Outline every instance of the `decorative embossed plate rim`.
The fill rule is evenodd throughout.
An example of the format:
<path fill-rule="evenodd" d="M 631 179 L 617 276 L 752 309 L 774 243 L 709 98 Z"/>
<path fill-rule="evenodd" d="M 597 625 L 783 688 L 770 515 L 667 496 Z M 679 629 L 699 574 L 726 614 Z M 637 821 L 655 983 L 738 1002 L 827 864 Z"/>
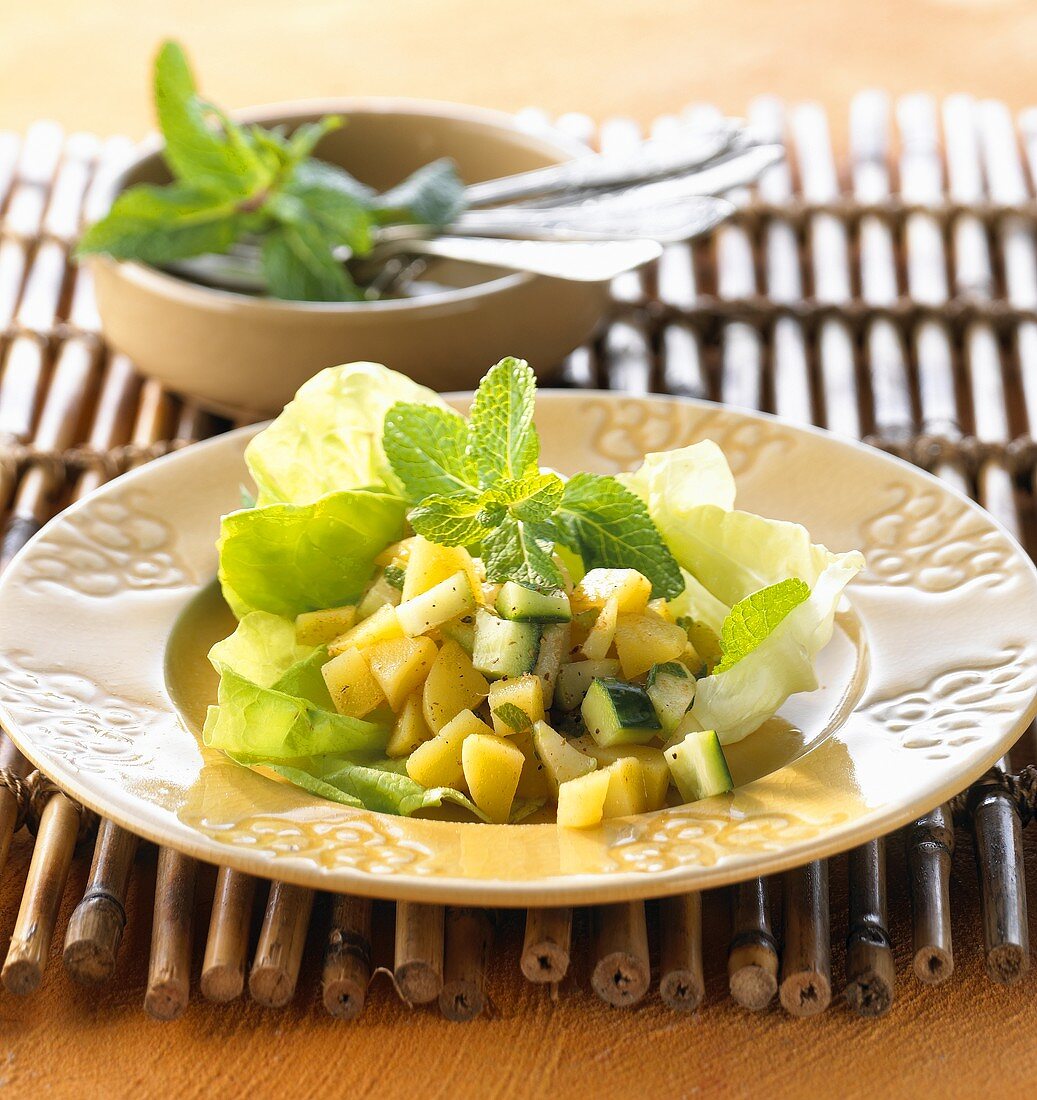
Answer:
<path fill-rule="evenodd" d="M 49 524 L 12 564 L 0 585 L 0 718 L 22 751 L 76 798 L 141 835 L 214 863 L 323 889 L 416 900 L 513 906 L 600 902 L 702 889 L 828 856 L 907 823 L 959 791 L 1002 755 L 1037 712 L 1037 575 L 1027 555 L 996 522 L 972 502 L 912 466 L 863 446 L 770 417 L 685 399 L 546 391 L 537 408 L 546 465 L 611 472 L 637 463 L 643 454 L 710 436 L 724 448 L 735 472 L 743 507 L 806 523 L 816 538 L 836 549 L 863 548 L 869 571 L 849 589 L 853 620 L 859 633 L 860 699 L 835 728 L 789 763 L 722 798 L 620 820 L 581 833 L 549 825 L 493 826 L 395 818 L 334 805 L 241 769 L 202 748 L 180 720 L 164 678 L 167 637 L 178 615 L 214 575 L 216 517 L 237 506 L 243 448 L 257 428 L 229 433 L 121 477 Z"/>

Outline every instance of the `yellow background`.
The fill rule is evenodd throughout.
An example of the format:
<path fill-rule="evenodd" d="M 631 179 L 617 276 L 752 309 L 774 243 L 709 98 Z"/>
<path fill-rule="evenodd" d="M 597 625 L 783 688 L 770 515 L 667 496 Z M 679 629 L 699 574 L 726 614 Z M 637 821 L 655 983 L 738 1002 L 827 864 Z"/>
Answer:
<path fill-rule="evenodd" d="M 554 112 L 579 109 L 599 118 L 623 113 L 645 121 L 697 99 L 738 112 L 752 95 L 770 91 L 793 99 L 818 98 L 831 108 L 841 137 L 847 102 L 859 87 L 876 84 L 892 91 L 967 92 L 1004 99 L 1017 108 L 1037 100 L 1033 62 L 1037 43 L 1037 3 L 1028 0 L 583 0 L 79 0 L 0 0 L 0 128 L 22 129 L 32 119 L 49 115 L 71 128 L 140 135 L 151 123 L 147 76 L 151 52 L 163 36 L 182 38 L 199 68 L 207 95 L 227 106 L 322 95 L 386 94 L 432 97 L 510 109 L 536 104 Z"/>

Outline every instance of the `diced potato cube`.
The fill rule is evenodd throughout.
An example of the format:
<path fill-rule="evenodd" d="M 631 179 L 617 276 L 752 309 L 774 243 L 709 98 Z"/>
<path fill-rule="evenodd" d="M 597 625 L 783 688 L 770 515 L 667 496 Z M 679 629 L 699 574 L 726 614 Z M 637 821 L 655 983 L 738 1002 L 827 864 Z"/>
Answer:
<path fill-rule="evenodd" d="M 448 621 L 468 613 L 475 607 L 475 601 L 467 575 L 463 571 L 459 571 L 419 595 L 401 603 L 396 609 L 396 615 L 404 633 L 410 636 L 422 635 Z"/>
<path fill-rule="evenodd" d="M 603 770 L 609 775 L 609 782 L 602 815 L 606 819 L 642 813 L 647 809 L 647 799 L 643 772 L 640 762 L 632 756 L 626 756 L 618 759 Z"/>
<path fill-rule="evenodd" d="M 384 568 L 391 564 L 406 564 L 409 559 L 412 547 L 421 536 L 411 536 L 389 546 L 374 558 L 375 564 Z"/>
<path fill-rule="evenodd" d="M 558 792 L 557 823 L 561 826 L 576 828 L 587 828 L 598 824 L 602 821 L 604 806 L 610 782 L 610 776 L 606 771 L 594 772 L 562 782 Z"/>
<path fill-rule="evenodd" d="M 328 648 L 329 654 L 333 656 L 352 648 L 363 649 L 384 641 L 402 638 L 404 633 L 396 614 L 396 609 L 390 606 L 384 606 L 362 622 L 353 627 L 330 644 Z"/>
<path fill-rule="evenodd" d="M 642 615 L 620 615 L 615 630 L 615 643 L 624 678 L 631 680 L 648 672 L 652 666 L 674 660 L 682 655 L 687 645 L 687 635 L 681 627 L 650 614 Z"/>
<path fill-rule="evenodd" d="M 435 587 L 458 572 L 464 572 L 473 593 L 480 591 L 481 582 L 470 554 L 462 547 L 446 547 L 431 542 L 420 536 L 416 536 L 410 544 L 402 597 L 404 602 L 411 600 Z"/>
<path fill-rule="evenodd" d="M 432 737 L 432 733 L 423 718 L 421 691 L 415 691 L 405 701 L 394 724 L 386 749 L 386 755 L 391 758 L 406 758 L 420 745 Z"/>
<path fill-rule="evenodd" d="M 596 607 L 602 608 L 612 596 L 617 599 L 619 613 L 641 613 L 646 609 L 652 590 L 651 582 L 636 570 L 628 569 L 610 569 L 598 568 L 587 573 L 573 591 L 571 601 L 574 612 Z"/>
<path fill-rule="evenodd" d="M 663 598 L 658 598 L 648 601 L 647 608 L 648 611 L 655 614 L 669 622 L 673 622 L 674 618 L 667 600 Z"/>
<path fill-rule="evenodd" d="M 341 607 L 302 613 L 297 616 L 295 621 L 296 641 L 302 645 L 319 646 L 333 641 L 353 626 L 356 618 L 356 607 L 351 605 Z"/>
<path fill-rule="evenodd" d="M 428 638 L 400 638 L 376 644 L 366 651 L 366 658 L 372 674 L 377 681 L 391 708 L 395 711 L 399 711 L 408 697 L 423 684 L 437 656 L 436 644 Z"/>
<path fill-rule="evenodd" d="M 423 715 L 428 726 L 434 733 L 438 733 L 457 713 L 477 708 L 487 696 L 489 688 L 487 680 L 475 669 L 469 656 L 456 641 L 447 640 L 442 645 L 425 681 L 423 689 Z"/>
<path fill-rule="evenodd" d="M 517 731 L 497 715 L 496 710 L 506 704 L 514 705 L 527 716 L 530 726 L 545 718 L 544 700 L 540 678 L 534 675 L 528 674 L 513 679 L 496 681 L 489 686 L 488 702 L 495 732 L 501 736 L 513 736 Z"/>
<path fill-rule="evenodd" d="M 583 656 L 588 660 L 602 660 L 606 658 L 613 643 L 617 626 L 619 599 L 615 596 L 610 596 L 599 613 L 594 625 L 581 647 Z"/>
<path fill-rule="evenodd" d="M 623 758 L 632 758 L 637 760 L 641 766 L 646 798 L 646 809 L 651 810 L 662 808 L 666 804 L 671 775 L 663 750 L 649 746 L 628 744 L 606 747 L 598 746 L 591 736 L 585 736 L 578 739 L 575 743 L 580 750 L 598 761 L 600 767 L 606 767 Z"/>
<path fill-rule="evenodd" d="M 510 740 L 523 754 L 524 764 L 516 792 L 517 797 L 531 799 L 547 799 L 551 793 L 544 767 L 535 751 L 532 729 L 513 734 Z"/>
<path fill-rule="evenodd" d="M 558 733 L 544 721 L 540 721 L 534 726 L 533 741 L 536 753 L 543 765 L 549 790 L 557 798 L 561 785 L 570 780 L 593 771 L 597 768 L 597 761 L 583 753 Z"/>
<path fill-rule="evenodd" d="M 492 729 L 470 710 L 462 710 L 433 737 L 416 748 L 407 760 L 407 772 L 412 779 L 425 787 L 447 786 L 463 790 L 464 776 L 462 760 L 462 749 L 465 739 L 472 734 L 484 733 L 493 736 Z"/>
<path fill-rule="evenodd" d="M 462 763 L 464 778 L 472 798 L 476 805 L 493 823 L 507 822 L 525 761 L 522 752 L 506 738 L 489 733 L 474 733 L 465 738 L 462 745 Z"/>
<path fill-rule="evenodd" d="M 354 648 L 340 653 L 322 666 L 322 674 L 332 700 L 339 714 L 362 719 L 384 701 L 384 695 L 361 652 Z"/>

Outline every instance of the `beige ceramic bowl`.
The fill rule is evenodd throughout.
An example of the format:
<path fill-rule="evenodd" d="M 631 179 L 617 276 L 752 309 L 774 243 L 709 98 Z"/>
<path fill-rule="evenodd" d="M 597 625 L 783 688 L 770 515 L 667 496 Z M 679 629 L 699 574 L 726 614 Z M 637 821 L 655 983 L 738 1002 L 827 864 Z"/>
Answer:
<path fill-rule="evenodd" d="M 472 387 L 489 366 L 507 354 L 520 355 L 545 375 L 592 332 L 604 309 L 607 287 L 445 263 L 436 268 L 435 279 L 453 289 L 414 299 L 368 303 L 293 303 L 204 288 L 142 264 L 92 261 L 103 328 L 109 341 L 148 375 L 220 412 L 277 413 L 307 378 L 328 365 L 360 360 L 380 362 L 440 391 Z M 388 188 L 425 163 L 445 155 L 454 159 L 467 183 L 553 164 L 577 153 L 579 146 L 522 132 L 509 116 L 475 109 L 409 100 L 323 100 L 258 109 L 241 116 L 248 121 L 293 127 L 331 113 L 346 116 L 347 125 L 322 140 L 317 155 L 343 167 L 377 189 Z M 115 189 L 169 179 L 157 143 L 150 143 L 116 180 Z"/>

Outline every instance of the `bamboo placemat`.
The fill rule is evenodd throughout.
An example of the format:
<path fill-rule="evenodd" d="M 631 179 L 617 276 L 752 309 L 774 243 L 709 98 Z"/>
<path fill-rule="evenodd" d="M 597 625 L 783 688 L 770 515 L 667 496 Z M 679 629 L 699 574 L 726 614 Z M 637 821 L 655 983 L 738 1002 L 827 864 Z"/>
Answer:
<path fill-rule="evenodd" d="M 23 822 L 36 834 L 18 916 L 1 927 L 11 937 L 0 977 L 7 993 L 31 993 L 43 981 L 110 982 L 128 926 L 128 949 L 151 951 L 144 1007 L 160 1019 L 178 1016 L 192 995 L 229 1002 L 245 994 L 272 1008 L 318 992 L 298 985 L 306 941 L 322 943 L 320 994 L 329 1013 L 346 1018 L 360 1013 L 372 974 L 384 963 L 401 998 L 411 1004 L 436 1002 L 449 1019 L 470 1019 L 487 1009 L 500 960 L 564 996 L 596 995 L 620 1007 L 657 995 L 674 1010 L 708 1009 L 706 978 L 726 956 L 729 995 L 752 1010 L 778 1003 L 793 1016 L 815 1015 L 839 997 L 865 1017 L 884 1014 L 895 996 L 894 931 L 910 939 L 916 980 L 936 985 L 952 976 L 953 851 L 960 841 L 979 874 L 981 918 L 963 932 L 979 942 L 993 982 L 1018 982 L 1030 967 L 1024 855 L 1034 856 L 1035 771 L 1033 729 L 1011 755 L 967 793 L 895 836 L 868 844 L 842 858 L 726 890 L 650 903 L 514 914 L 335 898 L 222 870 L 216 875 L 171 851 L 138 850 L 136 838 L 82 810 L 29 768 L 6 738 L 0 747 L 0 871 Z M 850 162 L 837 169 L 822 108 L 760 100 L 750 105 L 749 119 L 790 153 L 712 240 L 669 248 L 655 269 L 615 280 L 612 316 L 597 339 L 561 366 L 555 385 L 683 393 L 770 412 L 867 440 L 924 466 L 973 495 L 1031 547 L 1037 449 L 1029 433 L 1037 408 L 1037 113 L 1014 120 L 1002 104 L 910 97 L 891 105 L 880 93 L 862 93 L 852 106 Z M 83 220 L 95 215 L 100 177 L 127 154 L 127 142 L 72 135 L 41 122 L 23 138 L 0 133 L 0 508 L 3 512 L 2 564 L 60 507 L 127 468 L 230 426 L 140 378 L 101 340 L 88 277 L 68 265 L 69 249 Z M 619 148 L 644 137 L 632 123 L 565 116 L 555 125 L 603 148 Z M 66 926 L 59 919 L 69 880 L 82 890 Z M 845 906 L 830 907 L 829 877 L 848 880 Z M 669 115 L 652 127 L 661 136 L 683 122 Z M 207 934 L 194 938 L 199 913 L 211 913 Z M 716 112 L 697 106 L 684 115 L 707 122 Z M 550 124 L 535 111 L 521 118 L 532 129 Z M 155 894 L 133 885 L 142 869 Z"/>

